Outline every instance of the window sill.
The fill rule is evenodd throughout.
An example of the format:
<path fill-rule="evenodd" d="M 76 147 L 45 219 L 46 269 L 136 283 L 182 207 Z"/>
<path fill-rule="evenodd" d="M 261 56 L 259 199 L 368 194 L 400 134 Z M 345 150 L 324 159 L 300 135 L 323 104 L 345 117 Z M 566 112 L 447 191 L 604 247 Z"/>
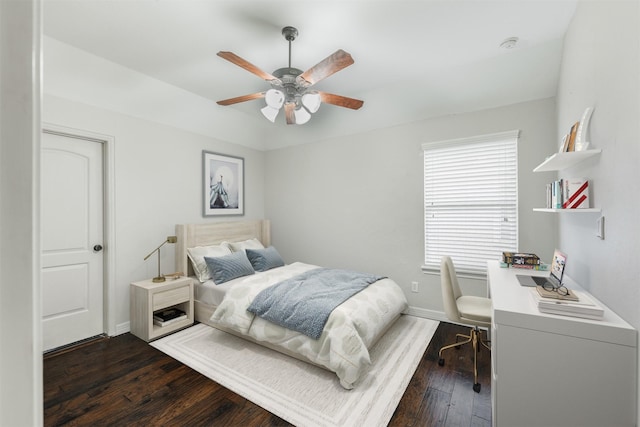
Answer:
<path fill-rule="evenodd" d="M 482 280 L 486 281 L 487 277 L 486 272 L 481 273 L 479 272 L 474 272 L 462 271 L 456 270 L 456 274 L 458 278 L 472 279 L 477 280 Z M 423 274 L 432 275 L 440 275 L 440 270 L 441 269 L 423 265 L 421 267 Z"/>

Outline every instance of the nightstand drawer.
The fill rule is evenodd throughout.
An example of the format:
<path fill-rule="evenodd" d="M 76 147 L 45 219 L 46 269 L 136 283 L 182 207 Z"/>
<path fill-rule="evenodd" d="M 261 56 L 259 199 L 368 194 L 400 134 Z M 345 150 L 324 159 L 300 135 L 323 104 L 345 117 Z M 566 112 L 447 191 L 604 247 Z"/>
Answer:
<path fill-rule="evenodd" d="M 190 286 L 184 286 L 182 287 L 168 290 L 155 293 L 152 296 L 152 308 L 154 311 L 163 308 L 182 302 L 190 300 Z"/>

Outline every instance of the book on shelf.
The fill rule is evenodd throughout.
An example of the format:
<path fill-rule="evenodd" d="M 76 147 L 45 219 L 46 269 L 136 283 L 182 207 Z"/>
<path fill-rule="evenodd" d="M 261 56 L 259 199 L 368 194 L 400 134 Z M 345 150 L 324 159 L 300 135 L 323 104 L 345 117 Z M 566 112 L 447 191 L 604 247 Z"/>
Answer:
<path fill-rule="evenodd" d="M 590 204 L 589 199 L 589 180 L 582 178 L 564 178 L 552 182 L 546 185 L 546 204 L 547 208 L 558 209 L 566 209 L 589 208 Z"/>
<path fill-rule="evenodd" d="M 154 320 L 157 319 L 160 321 L 165 322 L 187 314 L 184 311 L 176 307 L 172 307 L 170 308 L 164 309 L 156 311 L 153 314 Z"/>
<path fill-rule="evenodd" d="M 589 208 L 589 184 L 588 180 L 581 178 L 575 178 L 571 179 L 566 179 L 562 180 L 563 192 L 562 208 L 566 209 Z"/>
<path fill-rule="evenodd" d="M 577 299 L 576 301 L 554 298 L 543 297 L 537 289 L 532 291 L 531 294 L 539 311 L 552 314 L 576 317 L 598 320 L 602 320 L 604 313 L 604 309 L 599 305 L 585 293 L 573 290 L 571 291 Z"/>
<path fill-rule="evenodd" d="M 579 120 L 573 124 L 570 131 L 569 136 L 569 140 L 566 149 L 567 152 L 571 152 L 575 151 L 575 145 L 577 133 L 578 128 L 580 124 Z"/>
<path fill-rule="evenodd" d="M 159 318 L 155 316 L 154 315 L 153 321 L 154 325 L 156 325 L 162 327 L 170 325 L 186 319 L 187 319 L 187 315 L 183 313 L 183 315 L 164 321 Z"/>

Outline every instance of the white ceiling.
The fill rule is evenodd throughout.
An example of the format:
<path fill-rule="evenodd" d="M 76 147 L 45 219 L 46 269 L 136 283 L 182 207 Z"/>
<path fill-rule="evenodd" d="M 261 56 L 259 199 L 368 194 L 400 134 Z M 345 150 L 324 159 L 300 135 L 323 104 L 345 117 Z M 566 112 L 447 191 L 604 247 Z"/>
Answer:
<path fill-rule="evenodd" d="M 264 149 L 361 132 L 442 115 L 476 110 L 554 96 L 562 51 L 562 39 L 575 9 L 577 0 L 433 0 L 411 1 L 398 0 L 322 1 L 295 0 L 279 1 L 260 0 L 206 1 L 182 0 L 44 0 L 44 32 L 47 36 L 177 87 L 211 101 L 267 90 L 269 85 L 254 75 L 216 56 L 219 50 L 231 51 L 269 73 L 288 64 L 288 44 L 281 35 L 281 28 L 290 24 L 300 31 L 292 47 L 292 66 L 305 70 L 340 48 L 351 54 L 356 63 L 315 85 L 318 89 L 364 100 L 364 106 L 357 111 L 324 104 L 306 125 L 286 126 L 282 112 L 273 125 L 258 112 L 265 102 L 257 99 L 225 108 L 208 101 L 206 114 L 213 117 L 223 109 L 231 109 L 223 117 L 233 117 L 238 126 L 255 128 L 254 139 L 267 129 L 269 137 Z M 520 41 L 516 48 L 508 50 L 499 47 L 504 38 L 518 36 Z"/>

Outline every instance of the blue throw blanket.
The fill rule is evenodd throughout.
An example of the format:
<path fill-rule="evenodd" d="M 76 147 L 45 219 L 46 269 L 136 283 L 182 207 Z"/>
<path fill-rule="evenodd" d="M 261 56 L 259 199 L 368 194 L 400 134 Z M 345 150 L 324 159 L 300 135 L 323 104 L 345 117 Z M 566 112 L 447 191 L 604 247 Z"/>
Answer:
<path fill-rule="evenodd" d="M 314 339 L 319 338 L 332 311 L 349 298 L 383 277 L 350 271 L 324 268 L 317 268 L 276 284 L 260 292 L 248 308 L 249 311 L 267 320 L 287 328 L 304 334 Z"/>

